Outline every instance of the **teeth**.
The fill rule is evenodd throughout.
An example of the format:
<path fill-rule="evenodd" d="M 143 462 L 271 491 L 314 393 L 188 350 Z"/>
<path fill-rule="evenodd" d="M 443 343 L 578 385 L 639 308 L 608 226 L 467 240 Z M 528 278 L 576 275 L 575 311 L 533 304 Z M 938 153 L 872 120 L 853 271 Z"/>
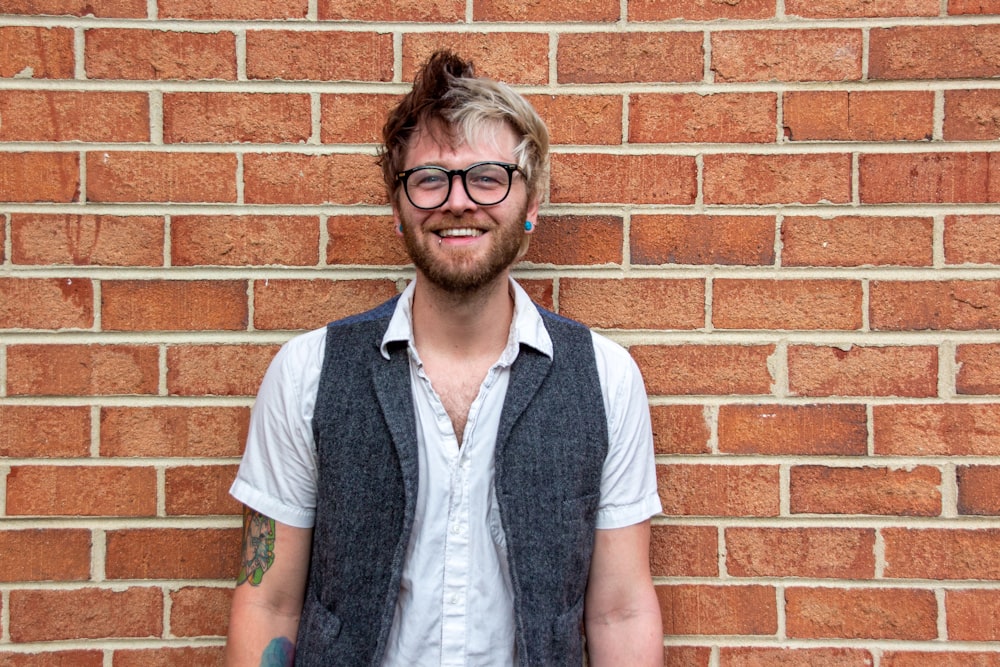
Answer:
<path fill-rule="evenodd" d="M 477 237 L 483 235 L 482 231 L 472 228 L 455 228 L 453 229 L 444 229 L 437 232 L 440 237 Z"/>

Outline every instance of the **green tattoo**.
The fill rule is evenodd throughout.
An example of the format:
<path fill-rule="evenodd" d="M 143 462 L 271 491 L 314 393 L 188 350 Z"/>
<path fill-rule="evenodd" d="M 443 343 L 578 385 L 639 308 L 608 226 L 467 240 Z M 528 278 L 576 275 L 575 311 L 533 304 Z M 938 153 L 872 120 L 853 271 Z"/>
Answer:
<path fill-rule="evenodd" d="M 243 562 L 237 580 L 237 585 L 247 582 L 254 586 L 259 585 L 265 572 L 273 565 L 275 555 L 274 551 L 275 539 L 275 521 L 249 508 L 245 508 L 243 520 L 243 539 L 242 544 Z"/>

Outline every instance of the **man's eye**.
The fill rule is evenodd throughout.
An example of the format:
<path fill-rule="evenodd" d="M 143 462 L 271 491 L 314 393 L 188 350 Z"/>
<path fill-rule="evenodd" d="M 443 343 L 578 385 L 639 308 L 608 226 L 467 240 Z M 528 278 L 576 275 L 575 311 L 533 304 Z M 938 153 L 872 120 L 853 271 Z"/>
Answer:
<path fill-rule="evenodd" d="M 414 172 L 411 177 L 410 182 L 412 186 L 423 188 L 432 188 L 441 187 L 446 184 L 446 179 L 444 174 L 436 171 L 430 171 L 426 172 Z"/>

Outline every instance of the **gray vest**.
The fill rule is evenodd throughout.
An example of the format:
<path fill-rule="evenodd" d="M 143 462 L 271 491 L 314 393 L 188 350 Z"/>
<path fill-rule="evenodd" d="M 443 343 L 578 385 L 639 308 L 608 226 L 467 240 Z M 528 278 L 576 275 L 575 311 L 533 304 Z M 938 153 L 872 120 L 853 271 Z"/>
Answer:
<path fill-rule="evenodd" d="M 380 344 L 396 304 L 394 299 L 371 311 L 330 324 L 313 423 L 318 452 L 318 504 L 306 598 L 299 628 L 295 664 L 308 667 L 378 666 L 383 658 L 398 595 L 401 573 L 413 522 L 418 479 L 417 444 L 406 343 L 391 347 L 388 361 L 380 353 Z M 539 309 L 554 346 L 553 359 L 523 344 L 513 365 L 498 429 L 495 459 L 497 500 L 506 537 L 514 601 L 516 646 L 520 665 L 581 665 L 583 652 L 581 635 L 583 604 L 592 551 L 602 468 L 608 446 L 607 423 L 590 333 L 584 326 Z"/>

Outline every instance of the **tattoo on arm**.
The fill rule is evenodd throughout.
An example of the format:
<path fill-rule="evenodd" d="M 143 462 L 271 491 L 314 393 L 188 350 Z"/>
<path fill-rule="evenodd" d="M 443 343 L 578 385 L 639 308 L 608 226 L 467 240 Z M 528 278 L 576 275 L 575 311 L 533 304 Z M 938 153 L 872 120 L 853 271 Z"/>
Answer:
<path fill-rule="evenodd" d="M 287 637 L 279 637 L 272 640 L 265 649 L 262 655 L 260 667 L 291 667 L 293 663 L 294 653 L 294 645 Z"/>
<path fill-rule="evenodd" d="M 265 572 L 273 565 L 275 555 L 274 551 L 275 539 L 275 521 L 254 510 L 245 507 L 243 519 L 242 562 L 236 585 L 248 582 L 253 586 L 259 585 Z"/>

